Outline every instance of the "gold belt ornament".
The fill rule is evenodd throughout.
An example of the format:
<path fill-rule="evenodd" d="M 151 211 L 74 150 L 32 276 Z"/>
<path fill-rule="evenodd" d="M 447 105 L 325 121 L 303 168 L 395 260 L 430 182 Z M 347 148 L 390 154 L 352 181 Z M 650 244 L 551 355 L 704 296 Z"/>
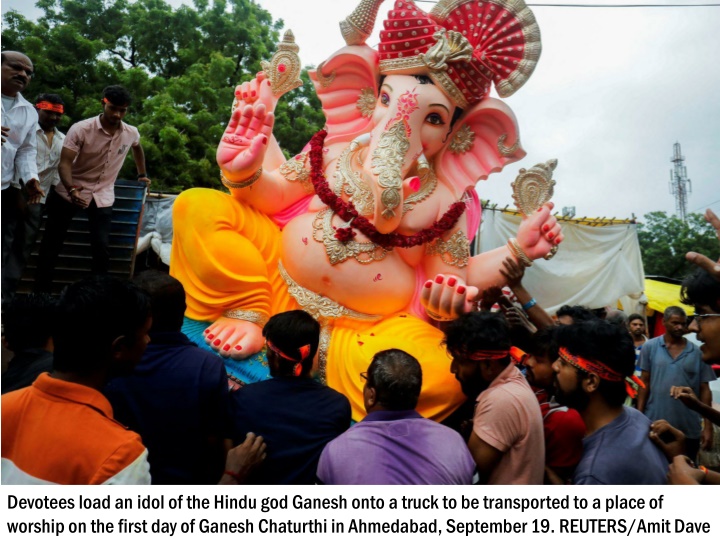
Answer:
<path fill-rule="evenodd" d="M 296 300 L 303 310 L 307 312 L 317 320 L 322 323 L 326 321 L 343 317 L 364 321 L 376 321 L 381 319 L 382 315 L 374 315 L 361 313 L 345 307 L 331 299 L 323 296 L 307 289 L 295 282 L 285 269 L 281 261 L 278 261 L 278 269 L 281 276 L 288 286 L 290 295 Z"/>

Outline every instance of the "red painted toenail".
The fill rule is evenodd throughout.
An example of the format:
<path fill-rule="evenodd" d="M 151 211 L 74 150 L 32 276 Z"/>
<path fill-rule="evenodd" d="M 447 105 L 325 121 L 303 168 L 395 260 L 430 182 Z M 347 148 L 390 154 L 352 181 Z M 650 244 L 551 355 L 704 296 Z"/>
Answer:
<path fill-rule="evenodd" d="M 229 344 L 225 344 L 227 345 L 223 346 L 223 350 L 225 351 L 229 351 L 230 350 L 230 346 Z"/>
<path fill-rule="evenodd" d="M 220 339 L 215 339 L 217 340 L 213 341 L 213 345 L 218 346 L 220 345 L 221 341 Z"/>
<path fill-rule="evenodd" d="M 235 348 L 237 351 L 241 351 L 242 350 L 242 346 L 240 345 L 236 345 Z"/>
<path fill-rule="evenodd" d="M 425 283 L 425 288 L 430 288 L 432 287 L 432 283 L 433 282 L 429 281 Z"/>
<path fill-rule="evenodd" d="M 438 276 L 435 278 L 435 282 L 438 284 L 442 284 L 444 279 L 444 277 L 442 276 Z"/>

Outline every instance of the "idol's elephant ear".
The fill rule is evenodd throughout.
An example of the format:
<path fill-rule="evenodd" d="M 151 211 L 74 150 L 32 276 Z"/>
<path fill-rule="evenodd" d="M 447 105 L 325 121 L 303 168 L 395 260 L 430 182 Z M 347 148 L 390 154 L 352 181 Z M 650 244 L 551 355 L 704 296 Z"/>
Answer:
<path fill-rule="evenodd" d="M 372 127 L 371 121 L 377 99 L 379 78 L 378 71 L 378 53 L 367 45 L 347 46 L 338 51 L 309 74 L 321 101 L 326 120 L 327 137 L 326 144 L 332 143 L 339 138 L 350 140 L 361 134 L 369 132 Z"/>
<path fill-rule="evenodd" d="M 436 167 L 439 178 L 444 178 L 458 198 L 469 188 L 474 186 L 478 181 L 486 179 L 490 173 L 501 171 L 505 165 L 522 159 L 526 152 L 521 148 L 517 123 L 516 119 L 511 109 L 501 101 L 493 98 L 486 98 L 470 109 L 461 117 L 436 161 Z"/>

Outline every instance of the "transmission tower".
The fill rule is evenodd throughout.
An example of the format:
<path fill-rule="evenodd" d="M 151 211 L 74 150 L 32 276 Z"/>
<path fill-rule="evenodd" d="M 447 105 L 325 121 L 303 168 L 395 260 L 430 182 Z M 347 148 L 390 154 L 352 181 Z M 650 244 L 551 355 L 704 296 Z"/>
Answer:
<path fill-rule="evenodd" d="M 674 164 L 674 168 L 670 172 L 670 193 L 675 197 L 676 203 L 676 214 L 682 221 L 686 221 L 688 194 L 692 192 L 691 180 L 687 178 L 687 170 L 683 163 L 685 159 L 681 151 L 680 143 L 676 142 L 673 146 L 673 156 L 670 161 Z"/>

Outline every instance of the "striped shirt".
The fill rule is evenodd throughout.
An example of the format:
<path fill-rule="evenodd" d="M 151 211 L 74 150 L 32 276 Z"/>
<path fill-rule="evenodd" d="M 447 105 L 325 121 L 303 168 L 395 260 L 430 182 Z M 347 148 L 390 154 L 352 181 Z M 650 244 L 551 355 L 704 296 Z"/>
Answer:
<path fill-rule="evenodd" d="M 1 480 L 3 484 L 27 484 L 36 485 L 59 484 L 151 484 L 146 451 L 139 436 L 114 420 L 111 405 L 101 393 L 87 386 L 59 380 L 43 372 L 32 386 L 2 395 L 2 447 Z"/>

